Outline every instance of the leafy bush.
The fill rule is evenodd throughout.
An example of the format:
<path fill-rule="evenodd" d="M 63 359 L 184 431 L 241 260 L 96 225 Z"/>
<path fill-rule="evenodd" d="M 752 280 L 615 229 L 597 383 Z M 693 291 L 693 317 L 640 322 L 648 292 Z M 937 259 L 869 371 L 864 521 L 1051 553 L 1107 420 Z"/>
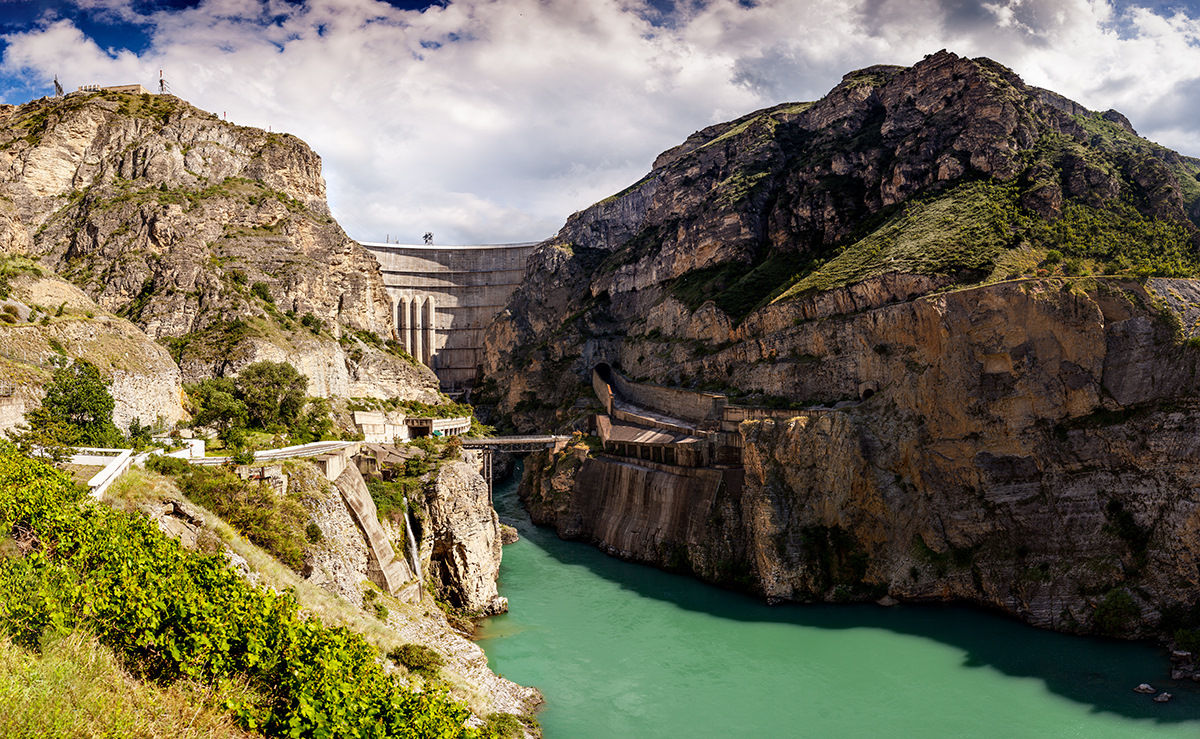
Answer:
<path fill-rule="evenodd" d="M 138 417 L 134 417 L 131 421 L 129 427 L 127 437 L 132 448 L 140 450 L 148 446 L 151 440 L 152 427 L 148 426 L 143 426 Z"/>
<path fill-rule="evenodd" d="M 123 443 L 122 435 L 113 424 L 112 415 L 115 402 L 97 368 L 85 360 L 80 359 L 56 370 L 47 386 L 41 405 L 26 414 L 27 429 L 14 435 L 23 446 L 85 446 L 112 447 Z"/>
<path fill-rule="evenodd" d="M 1200 629 L 1177 629 L 1174 634 L 1174 638 L 1177 648 L 1195 653 L 1200 653 Z"/>
<path fill-rule="evenodd" d="M 415 672 L 433 676 L 444 663 L 442 656 L 432 649 L 421 644 L 409 643 L 396 648 L 388 652 L 388 657 Z"/>
<path fill-rule="evenodd" d="M 186 460 L 175 457 L 170 457 L 163 455 L 155 455 L 148 458 L 145 463 L 145 467 L 149 470 L 164 475 L 182 475 L 187 473 L 193 468 Z"/>
<path fill-rule="evenodd" d="M 254 282 L 251 286 L 251 293 L 258 297 L 266 303 L 274 304 L 274 300 L 266 283 L 262 282 Z"/>
<path fill-rule="evenodd" d="M 211 426 L 217 429 L 219 435 L 231 428 L 244 427 L 248 419 L 248 410 L 246 404 L 237 396 L 238 390 L 232 381 L 227 378 L 207 378 L 195 385 L 185 387 L 196 409 L 193 419 L 194 424 L 198 426 Z"/>
<path fill-rule="evenodd" d="M 295 498 L 278 495 L 267 483 L 244 481 L 228 469 L 197 467 L 185 463 L 187 470 L 176 478 L 181 491 L 191 500 L 213 511 L 253 542 L 298 572 L 304 565 L 304 544 L 307 540 L 308 514 Z M 155 466 L 169 464 L 155 461 Z"/>
<path fill-rule="evenodd" d="M 80 502 L 81 495 L 63 472 L 19 454 L 11 445 L 0 444 L 0 532 L 22 531 L 23 540 L 37 542 L 21 556 L 0 557 L 0 629 L 20 645 L 34 648 L 47 631 L 63 633 L 79 628 L 88 629 L 145 677 L 166 684 L 184 677 L 212 686 L 231 680 L 245 681 L 252 691 L 248 696 L 225 703 L 242 726 L 269 736 L 384 737 L 453 737 L 477 735 L 462 725 L 469 713 L 439 690 L 412 692 L 382 670 L 376 650 L 359 635 L 300 616 L 294 596 L 255 588 L 239 578 L 222 557 L 186 552 L 146 517 Z"/>
<path fill-rule="evenodd" d="M 1114 588 L 1107 593 L 1094 612 L 1093 621 L 1096 628 L 1100 633 L 1116 636 L 1123 636 L 1133 620 L 1140 616 L 1140 611 L 1128 592 L 1119 588 Z"/>
<path fill-rule="evenodd" d="M 323 536 L 321 529 L 315 522 L 309 522 L 305 529 L 305 539 L 311 544 L 317 544 L 322 540 Z"/>
<path fill-rule="evenodd" d="M 330 404 L 325 398 L 315 397 L 308 399 L 303 411 L 292 423 L 290 427 L 290 433 L 294 442 L 299 443 L 307 443 L 320 440 L 326 437 L 332 431 L 332 421 L 330 417 Z"/>
<path fill-rule="evenodd" d="M 303 314 L 300 320 L 301 324 L 310 330 L 313 334 L 320 334 L 323 329 L 323 321 L 310 312 Z"/>

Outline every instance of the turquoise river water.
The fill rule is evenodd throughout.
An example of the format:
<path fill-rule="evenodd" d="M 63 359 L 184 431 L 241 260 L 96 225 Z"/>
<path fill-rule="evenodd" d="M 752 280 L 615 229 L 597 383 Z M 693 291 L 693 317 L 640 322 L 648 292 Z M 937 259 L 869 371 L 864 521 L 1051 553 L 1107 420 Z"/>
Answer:
<path fill-rule="evenodd" d="M 522 540 L 504 548 L 500 588 L 510 601 L 510 613 L 486 621 L 478 635 L 493 669 L 516 682 L 541 688 L 548 703 L 539 718 L 547 737 L 1044 737 L 1200 737 L 1200 688 L 1168 681 L 1166 655 L 1150 646 L 1067 636 L 1031 628 L 1004 617 L 965 608 L 912 606 L 773 606 L 681 576 L 614 559 L 585 544 L 560 541 L 551 530 L 532 526 L 516 498 L 514 482 L 496 488 L 496 505 L 504 521 L 518 527 Z M 1176 699 L 1163 705 L 1131 690 L 1142 681 L 1171 691 Z"/>

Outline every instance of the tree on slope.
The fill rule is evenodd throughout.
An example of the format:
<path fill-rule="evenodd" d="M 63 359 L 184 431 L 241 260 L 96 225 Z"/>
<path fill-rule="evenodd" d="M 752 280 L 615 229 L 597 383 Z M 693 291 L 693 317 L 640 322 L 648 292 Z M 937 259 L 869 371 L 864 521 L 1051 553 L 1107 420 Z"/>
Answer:
<path fill-rule="evenodd" d="M 57 368 L 47 386 L 41 405 L 25 414 L 28 427 L 16 435 L 23 445 L 46 446 L 112 446 L 122 443 L 122 435 L 112 422 L 114 400 L 97 368 L 86 360 L 78 359 L 70 364 Z"/>
<path fill-rule="evenodd" d="M 307 378 L 288 363 L 261 361 L 248 366 L 239 373 L 235 381 L 236 388 L 245 404 L 251 424 L 269 430 L 290 426 L 295 422 L 306 402 Z"/>

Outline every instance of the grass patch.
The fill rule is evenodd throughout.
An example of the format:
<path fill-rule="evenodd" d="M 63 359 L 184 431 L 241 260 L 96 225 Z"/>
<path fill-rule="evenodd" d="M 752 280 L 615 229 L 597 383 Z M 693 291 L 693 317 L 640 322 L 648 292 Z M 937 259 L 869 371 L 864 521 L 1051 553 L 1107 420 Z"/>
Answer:
<path fill-rule="evenodd" d="M 934 199 L 914 202 L 867 236 L 848 245 L 827 263 L 810 272 L 801 272 L 773 298 L 773 302 L 850 284 L 875 276 L 893 272 L 926 274 L 988 269 L 1001 251 L 1011 244 L 1013 236 L 1011 226 L 1018 218 L 1015 187 L 987 182 L 971 182 L 957 187 Z"/>
<path fill-rule="evenodd" d="M 220 701 L 237 695 L 221 696 L 205 686 L 182 682 L 164 687 L 136 679 L 123 666 L 113 652 L 84 631 L 75 631 L 65 634 L 48 633 L 36 651 L 16 646 L 6 636 L 0 638 L 0 737 L 176 737 L 192 739 L 252 736 L 236 728 L 225 712 L 216 708 Z"/>
<path fill-rule="evenodd" d="M 766 303 L 770 294 L 792 278 L 797 272 L 811 267 L 813 261 L 791 253 L 774 253 L 754 264 L 730 263 L 693 271 L 674 280 L 668 287 L 670 293 L 693 311 L 710 299 L 724 312 L 736 321 L 740 321 L 755 309 Z"/>

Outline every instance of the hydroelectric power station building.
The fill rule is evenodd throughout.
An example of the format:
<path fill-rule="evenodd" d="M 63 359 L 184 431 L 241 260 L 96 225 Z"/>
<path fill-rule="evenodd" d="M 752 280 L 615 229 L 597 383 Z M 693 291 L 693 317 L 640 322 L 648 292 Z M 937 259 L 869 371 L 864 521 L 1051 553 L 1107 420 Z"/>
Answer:
<path fill-rule="evenodd" d="M 523 279 L 527 260 L 538 242 L 506 244 L 452 246 L 358 242 L 377 258 L 392 305 L 398 340 L 411 355 L 435 371 L 443 388 L 449 390 L 463 389 L 474 381 L 480 364 L 484 330 L 506 304 L 509 297 Z"/>

